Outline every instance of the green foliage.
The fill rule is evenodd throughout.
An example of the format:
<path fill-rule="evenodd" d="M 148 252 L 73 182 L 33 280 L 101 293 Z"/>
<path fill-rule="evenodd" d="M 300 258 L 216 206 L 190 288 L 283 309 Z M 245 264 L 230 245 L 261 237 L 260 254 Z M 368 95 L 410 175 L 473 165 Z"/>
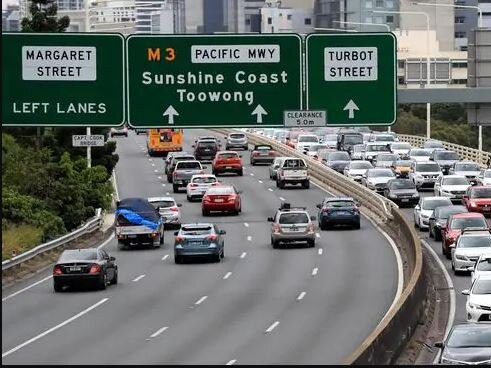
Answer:
<path fill-rule="evenodd" d="M 2 230 L 2 260 L 6 260 L 16 255 L 24 252 L 43 242 L 43 230 L 32 225 L 22 224 L 24 225 L 18 225 L 5 222 L 5 225 Z"/>
<path fill-rule="evenodd" d="M 70 20 L 68 16 L 64 16 L 60 18 L 56 17 L 58 8 L 54 0 L 31 0 L 29 8 L 30 17 L 23 18 L 21 22 L 22 32 L 64 32 L 68 27 L 70 23 Z"/>

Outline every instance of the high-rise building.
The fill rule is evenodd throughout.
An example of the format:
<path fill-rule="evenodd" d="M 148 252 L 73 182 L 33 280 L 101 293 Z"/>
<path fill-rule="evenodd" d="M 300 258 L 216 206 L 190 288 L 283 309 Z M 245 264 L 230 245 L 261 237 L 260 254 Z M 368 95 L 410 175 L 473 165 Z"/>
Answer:
<path fill-rule="evenodd" d="M 172 19 L 172 25 L 173 33 L 185 33 L 186 29 L 185 20 L 185 0 L 135 0 L 136 14 L 136 33 L 152 33 L 152 30 L 156 28 L 157 13 L 165 12 L 165 15 L 159 19 L 165 20 Z M 169 14 L 171 14 L 172 18 L 168 18 Z M 166 29 L 170 25 L 165 25 Z"/>
<path fill-rule="evenodd" d="M 478 21 L 478 14 L 477 9 L 465 8 L 455 8 L 455 28 L 454 32 L 455 42 L 455 49 L 465 51 L 467 50 L 468 36 L 469 32 L 473 29 L 477 27 Z M 454 5 L 474 6 L 478 6 L 478 0 L 457 0 Z"/>
<path fill-rule="evenodd" d="M 13 32 L 20 31 L 21 26 L 20 25 L 20 15 L 19 6 L 15 5 L 8 5 L 6 9 L 2 9 L 2 31 L 9 32 Z"/>
<path fill-rule="evenodd" d="M 478 0 L 478 5 L 482 11 L 483 18 L 482 23 L 482 27 L 491 27 L 491 0 Z"/>
<path fill-rule="evenodd" d="M 301 34 L 305 34 L 313 32 L 313 9 L 301 8 L 283 7 L 281 2 L 274 3 L 267 3 L 265 7 L 261 8 L 260 12 L 261 14 L 261 33 L 285 33 L 293 32 Z"/>
<path fill-rule="evenodd" d="M 85 0 L 54 0 L 58 7 L 58 11 L 65 11 L 84 10 Z M 28 0 L 19 0 L 20 12 L 22 18 L 28 16 L 30 1 Z"/>
<path fill-rule="evenodd" d="M 347 0 L 316 0 L 314 3 L 313 13 L 314 15 L 314 26 L 321 28 L 344 28 L 344 26 L 340 26 L 340 24 L 335 21 L 347 21 Z"/>

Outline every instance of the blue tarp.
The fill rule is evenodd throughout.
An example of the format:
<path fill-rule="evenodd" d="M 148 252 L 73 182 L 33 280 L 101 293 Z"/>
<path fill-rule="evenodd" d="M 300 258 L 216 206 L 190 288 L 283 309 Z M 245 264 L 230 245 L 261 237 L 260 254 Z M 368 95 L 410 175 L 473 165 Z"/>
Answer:
<path fill-rule="evenodd" d="M 131 223 L 135 225 L 144 225 L 154 230 L 158 228 L 162 221 L 162 219 L 156 211 L 154 206 L 146 199 L 140 198 L 128 198 L 121 200 L 115 212 L 115 217 L 122 216 Z"/>

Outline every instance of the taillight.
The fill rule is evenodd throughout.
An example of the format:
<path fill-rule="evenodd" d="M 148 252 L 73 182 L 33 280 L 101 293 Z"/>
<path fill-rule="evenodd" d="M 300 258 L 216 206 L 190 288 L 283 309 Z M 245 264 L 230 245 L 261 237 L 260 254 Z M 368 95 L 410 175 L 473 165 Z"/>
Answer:
<path fill-rule="evenodd" d="M 252 155 L 254 157 L 259 155 L 259 152 L 253 152 Z"/>
<path fill-rule="evenodd" d="M 210 201 L 210 197 L 208 195 L 204 195 L 203 197 L 203 201 L 206 201 L 204 202 Z"/>
<path fill-rule="evenodd" d="M 198 184 L 194 183 L 190 183 L 190 187 L 198 187 Z"/>
<path fill-rule="evenodd" d="M 98 264 L 93 264 L 90 269 L 89 272 L 90 273 L 97 273 L 101 272 L 101 266 Z"/>
<path fill-rule="evenodd" d="M 284 175 L 284 170 L 282 169 L 279 170 L 279 174 L 280 176 Z"/>
<path fill-rule="evenodd" d="M 322 211 L 323 213 L 327 213 L 327 214 L 331 213 L 331 209 L 327 208 L 323 208 Z"/>
<path fill-rule="evenodd" d="M 177 176 L 177 172 L 175 170 L 172 175 L 173 175 L 173 177 Z"/>
<path fill-rule="evenodd" d="M 229 195 L 227 198 L 228 201 L 234 201 L 236 197 L 234 196 L 236 195 Z"/>
<path fill-rule="evenodd" d="M 213 234 L 214 235 L 209 235 L 206 239 L 210 241 L 210 242 L 215 241 L 218 239 L 218 236 Z"/>
<path fill-rule="evenodd" d="M 173 207 L 169 208 L 170 211 L 177 212 L 179 211 L 178 207 Z"/>
<path fill-rule="evenodd" d="M 274 152 L 273 151 L 269 151 L 268 154 L 269 156 L 273 156 L 274 154 Z"/>
<path fill-rule="evenodd" d="M 175 239 L 176 242 L 182 242 L 186 239 L 184 237 L 180 236 L 176 236 Z"/>
<path fill-rule="evenodd" d="M 202 170 L 201 169 L 200 174 L 204 174 L 205 172 L 206 171 Z"/>
<path fill-rule="evenodd" d="M 273 233 L 277 234 L 280 233 L 280 226 L 277 224 L 273 224 L 272 227 Z"/>
<path fill-rule="evenodd" d="M 60 265 L 55 265 L 53 269 L 53 274 L 55 275 L 59 275 L 63 274 L 63 270 Z"/>
<path fill-rule="evenodd" d="M 313 233 L 315 230 L 314 224 L 312 223 L 310 224 L 309 224 L 308 228 L 308 232 L 311 233 Z"/>

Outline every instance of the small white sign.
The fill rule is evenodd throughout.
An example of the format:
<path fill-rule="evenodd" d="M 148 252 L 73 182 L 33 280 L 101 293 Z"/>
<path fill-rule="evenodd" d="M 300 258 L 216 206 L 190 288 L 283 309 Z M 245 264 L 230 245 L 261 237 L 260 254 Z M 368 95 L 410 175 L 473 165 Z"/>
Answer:
<path fill-rule="evenodd" d="M 104 146 L 104 135 L 73 135 L 72 138 L 72 143 L 73 147 L 85 147 Z"/>
<path fill-rule="evenodd" d="M 193 45 L 191 48 L 191 59 L 192 63 L 280 63 L 280 45 Z"/>
<path fill-rule="evenodd" d="M 96 47 L 54 46 L 22 46 L 22 80 L 64 81 L 95 81 L 97 77 Z"/>
<path fill-rule="evenodd" d="M 378 67 L 377 51 L 377 47 L 328 47 L 324 49 L 324 77 L 325 81 L 375 81 L 378 77 L 377 71 Z"/>
<path fill-rule="evenodd" d="M 322 110 L 300 110 L 296 111 L 284 111 L 284 127 L 319 127 L 326 126 L 326 111 Z"/>

